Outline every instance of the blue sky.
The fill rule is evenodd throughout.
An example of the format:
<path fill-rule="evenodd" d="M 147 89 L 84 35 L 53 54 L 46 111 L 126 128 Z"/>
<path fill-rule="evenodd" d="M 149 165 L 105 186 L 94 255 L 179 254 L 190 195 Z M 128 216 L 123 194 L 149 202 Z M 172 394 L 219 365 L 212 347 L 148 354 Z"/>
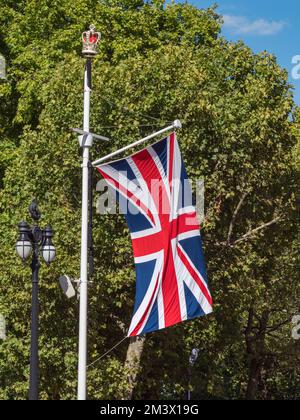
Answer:
<path fill-rule="evenodd" d="M 225 19 L 225 23 L 223 29 L 223 35 L 230 40 L 242 40 L 256 52 L 267 50 L 277 56 L 279 64 L 284 67 L 289 71 L 290 81 L 295 87 L 295 99 L 298 105 L 300 105 L 300 67 L 295 66 L 300 62 L 300 0 L 241 0 L 189 0 L 189 2 L 200 8 L 205 8 L 215 3 L 219 4 L 218 11 Z M 294 56 L 294 65 L 292 62 Z"/>

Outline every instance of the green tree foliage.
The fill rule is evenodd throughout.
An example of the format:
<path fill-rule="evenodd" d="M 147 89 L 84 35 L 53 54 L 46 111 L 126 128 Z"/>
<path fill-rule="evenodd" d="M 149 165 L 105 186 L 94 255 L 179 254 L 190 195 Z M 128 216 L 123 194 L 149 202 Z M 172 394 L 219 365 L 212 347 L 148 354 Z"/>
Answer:
<path fill-rule="evenodd" d="M 291 339 L 291 317 L 299 312 L 299 213 L 297 209 L 297 193 L 299 189 L 299 154 L 296 147 L 299 123 L 286 73 L 269 53 L 255 54 L 242 43 L 229 43 L 220 36 L 221 21 L 214 8 L 202 10 L 187 4 L 167 5 L 161 0 L 104 0 L 96 2 L 76 0 L 31 0 L 15 2 L 0 0 L 0 50 L 7 58 L 9 83 L 0 85 L 1 108 L 0 193 L 0 311 L 7 319 L 7 340 L 0 343 L 0 399 L 22 399 L 27 398 L 30 320 L 30 271 L 15 257 L 16 223 L 28 217 L 27 206 L 33 197 L 37 197 L 43 214 L 41 224 L 50 222 L 54 226 L 58 260 L 48 269 L 44 266 L 41 271 L 41 326 L 40 330 L 41 368 L 41 399 L 74 399 L 76 394 L 78 302 L 66 300 L 59 290 L 57 278 L 63 273 L 79 277 L 81 171 L 78 144 L 68 128 L 82 125 L 82 77 L 84 61 L 80 59 L 80 34 L 92 21 L 102 33 L 99 56 L 95 60 L 92 105 L 92 129 L 113 139 L 110 144 L 96 143 L 92 152 L 94 158 L 129 143 L 179 117 L 185 125 L 178 135 L 190 179 L 206 178 L 206 218 L 203 229 L 209 276 L 215 303 L 214 315 L 147 336 L 133 394 L 134 398 L 183 398 L 188 385 L 188 354 L 193 347 L 200 348 L 200 357 L 194 368 L 190 385 L 197 398 L 299 398 L 299 344 Z M 96 271 L 90 288 L 89 309 L 89 357 L 91 362 L 122 338 L 128 326 L 133 305 L 135 275 L 128 231 L 122 216 L 96 215 L 94 223 Z M 121 398 L 129 394 L 125 360 L 127 347 L 124 342 L 117 350 L 88 369 L 88 391 L 90 399 Z"/>

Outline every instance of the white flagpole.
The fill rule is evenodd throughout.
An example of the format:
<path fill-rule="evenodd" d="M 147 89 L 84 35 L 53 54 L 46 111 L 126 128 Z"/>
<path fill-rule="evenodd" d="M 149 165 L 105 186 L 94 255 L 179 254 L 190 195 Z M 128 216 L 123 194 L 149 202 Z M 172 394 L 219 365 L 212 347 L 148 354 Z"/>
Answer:
<path fill-rule="evenodd" d="M 91 165 L 96 166 L 108 159 L 109 159 L 119 154 L 143 143 L 149 140 L 166 132 L 174 129 L 178 129 L 182 128 L 182 124 L 179 120 L 175 120 L 172 125 L 169 126 L 144 138 L 124 147 L 101 158 L 96 160 Z"/>
<path fill-rule="evenodd" d="M 87 314 L 88 292 L 88 177 L 89 145 L 83 145 L 82 181 L 82 221 L 81 244 L 81 258 L 80 281 L 80 304 L 79 327 L 78 382 L 78 400 L 86 400 L 86 376 L 87 354 Z M 91 75 L 91 59 L 87 59 L 85 70 L 84 85 L 84 120 L 83 127 L 85 131 L 89 131 L 90 103 L 90 97 L 91 89 L 89 84 Z"/>
<path fill-rule="evenodd" d="M 80 293 L 79 336 L 78 363 L 78 400 L 86 400 L 86 384 L 87 362 L 87 324 L 88 286 L 88 230 L 89 190 L 89 150 L 93 142 L 93 135 L 83 135 L 79 137 L 79 143 L 83 150 L 82 175 L 82 217 L 81 240 L 81 257 L 80 280 Z M 92 58 L 97 54 L 97 44 L 100 38 L 100 34 L 95 32 L 95 29 L 92 25 L 88 31 L 83 34 L 83 55 L 86 59 L 84 78 L 84 106 L 83 131 L 89 134 L 90 126 L 90 106 L 92 66 Z"/>

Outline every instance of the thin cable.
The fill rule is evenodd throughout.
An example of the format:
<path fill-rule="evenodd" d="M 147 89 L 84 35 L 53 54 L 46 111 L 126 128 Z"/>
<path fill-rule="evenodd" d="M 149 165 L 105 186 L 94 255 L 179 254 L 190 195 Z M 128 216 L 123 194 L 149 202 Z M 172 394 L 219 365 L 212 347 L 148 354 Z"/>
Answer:
<path fill-rule="evenodd" d="M 125 337 L 119 342 L 109 350 L 98 358 L 91 363 L 92 364 L 87 365 L 87 369 L 88 368 L 92 366 L 102 359 L 110 353 L 115 349 L 124 341 L 128 338 L 127 336 Z"/>
<path fill-rule="evenodd" d="M 114 108 L 119 108 L 125 110 L 130 113 L 138 115 L 144 118 L 145 118 L 157 121 L 157 122 L 161 123 L 161 119 L 148 115 L 140 113 L 136 111 L 134 111 L 126 107 L 121 105 L 122 106 L 115 105 L 117 104 L 103 96 L 101 98 L 105 100 L 106 102 L 112 106 L 116 107 Z M 165 123 L 170 123 L 170 121 L 166 121 Z"/>
<path fill-rule="evenodd" d="M 120 125 L 116 125 L 114 126 L 102 126 L 98 128 L 100 129 L 109 129 L 120 128 Z M 144 124 L 136 126 L 139 128 L 149 127 L 153 127 L 156 126 L 154 123 L 152 124 L 148 124 L 144 125 Z"/>

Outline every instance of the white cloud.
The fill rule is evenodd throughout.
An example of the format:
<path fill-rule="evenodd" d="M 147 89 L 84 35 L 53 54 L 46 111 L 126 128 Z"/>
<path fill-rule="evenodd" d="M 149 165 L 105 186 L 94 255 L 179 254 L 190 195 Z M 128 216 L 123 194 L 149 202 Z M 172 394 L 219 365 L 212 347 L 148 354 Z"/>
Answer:
<path fill-rule="evenodd" d="M 224 23 L 224 27 L 231 31 L 232 33 L 242 35 L 259 35 L 263 36 L 274 35 L 278 33 L 286 26 L 286 22 L 282 21 L 278 21 L 261 19 L 250 21 L 247 17 L 241 16 L 227 15 L 223 15 Z"/>

